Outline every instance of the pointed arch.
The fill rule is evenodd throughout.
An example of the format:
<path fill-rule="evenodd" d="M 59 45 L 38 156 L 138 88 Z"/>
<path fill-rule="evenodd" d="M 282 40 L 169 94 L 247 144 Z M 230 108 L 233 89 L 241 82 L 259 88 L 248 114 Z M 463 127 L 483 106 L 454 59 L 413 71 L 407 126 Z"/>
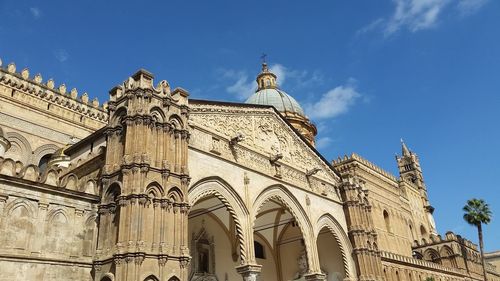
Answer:
<path fill-rule="evenodd" d="M 182 192 L 179 188 L 174 186 L 170 188 L 167 194 L 167 198 L 171 200 L 173 202 L 182 202 L 184 201 L 184 197 Z"/>
<path fill-rule="evenodd" d="M 119 182 L 113 182 L 113 183 L 109 185 L 104 194 L 103 199 L 103 203 L 108 203 L 115 202 L 117 198 L 121 193 L 121 183 Z"/>
<path fill-rule="evenodd" d="M 122 107 L 118 108 L 112 116 L 112 117 L 110 121 L 110 126 L 112 127 L 120 126 L 123 118 L 127 113 L 127 108 L 125 107 Z"/>
<path fill-rule="evenodd" d="M 169 123 L 173 126 L 174 129 L 182 129 L 184 127 L 183 124 L 182 120 L 178 115 L 172 114 L 169 119 Z"/>
<path fill-rule="evenodd" d="M 96 195 L 98 191 L 97 190 L 97 184 L 95 180 L 91 179 L 87 181 L 83 187 L 83 192 L 91 194 Z"/>
<path fill-rule="evenodd" d="M 384 209 L 383 212 L 383 216 L 386 230 L 388 233 L 392 233 L 391 220 L 389 214 L 389 212 L 388 211 Z"/>
<path fill-rule="evenodd" d="M 428 249 L 424 251 L 423 255 L 425 260 L 440 264 L 440 256 L 438 252 L 434 249 Z"/>
<path fill-rule="evenodd" d="M 354 261 L 351 254 L 352 252 L 352 246 L 348 237 L 345 231 L 337 220 L 330 214 L 326 213 L 321 216 L 316 223 L 315 232 L 316 241 L 320 232 L 323 228 L 327 228 L 331 233 L 334 237 L 338 244 L 342 254 L 342 256 L 346 278 L 356 277 L 357 275 Z M 377 247 L 376 243 L 373 243 L 373 247 L 376 248 Z"/>
<path fill-rule="evenodd" d="M 25 199 L 19 198 L 18 198 L 5 205 L 4 211 L 5 215 L 6 213 L 8 218 L 17 207 L 22 206 L 28 211 L 28 213 L 30 218 L 36 218 L 37 210 L 37 208 L 36 208 Z"/>
<path fill-rule="evenodd" d="M 262 191 L 254 201 L 252 208 L 250 229 L 253 230 L 260 210 L 268 201 L 272 200 L 279 201 L 291 214 L 297 223 L 304 239 L 305 250 L 308 258 L 308 265 L 310 269 L 320 271 L 319 262 L 317 257 L 316 244 L 314 239 L 311 238 L 314 236 L 311 222 L 301 204 L 288 189 L 281 185 L 272 185 Z"/>
<path fill-rule="evenodd" d="M 164 112 L 158 107 L 156 106 L 151 108 L 150 113 L 152 116 L 155 122 L 160 123 L 164 123 L 166 118 Z"/>
<path fill-rule="evenodd" d="M 105 274 L 104 275 L 100 280 L 101 281 L 114 281 L 115 279 L 114 274 L 109 272 Z"/>
<path fill-rule="evenodd" d="M 149 183 L 145 190 L 145 193 L 152 198 L 160 198 L 164 196 L 164 191 L 162 187 L 158 182 L 154 181 L 150 183 Z"/>
<path fill-rule="evenodd" d="M 65 218 L 63 219 L 67 222 L 65 223 L 69 222 L 69 216 L 65 210 L 61 208 L 56 208 L 51 210 L 50 210 L 47 215 L 46 220 L 49 223 L 47 224 L 51 224 L 53 222 L 58 221 L 55 219 L 61 218 Z"/>
<path fill-rule="evenodd" d="M 159 279 L 154 275 L 152 274 L 148 276 L 143 280 L 146 281 L 159 281 Z"/>
<path fill-rule="evenodd" d="M 10 227 L 6 229 L 5 234 L 4 246 L 8 248 L 15 248 L 24 250 L 28 249 L 33 235 L 35 232 L 35 228 L 34 224 L 35 220 L 34 211 L 32 207 L 23 199 L 18 199 L 6 206 L 5 212 L 6 216 L 5 218 L 6 222 Z"/>
<path fill-rule="evenodd" d="M 220 177 L 209 177 L 200 180 L 192 185 L 189 189 L 188 193 L 189 203 L 192 207 L 197 202 L 206 197 L 213 196 L 217 198 L 222 202 L 229 212 L 235 223 L 235 226 L 239 242 L 241 261 L 245 264 L 249 257 L 247 251 L 253 249 L 253 245 L 247 245 L 249 240 L 248 235 L 253 234 L 253 231 L 246 226 L 246 222 L 249 216 L 249 212 L 245 204 L 241 198 L 231 185 L 230 185 Z"/>

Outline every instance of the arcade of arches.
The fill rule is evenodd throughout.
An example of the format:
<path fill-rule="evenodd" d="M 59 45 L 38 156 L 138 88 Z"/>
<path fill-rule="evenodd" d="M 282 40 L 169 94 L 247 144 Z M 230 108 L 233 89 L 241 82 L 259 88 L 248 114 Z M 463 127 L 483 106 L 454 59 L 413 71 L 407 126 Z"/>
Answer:
<path fill-rule="evenodd" d="M 343 280 L 346 276 L 344 258 L 339 243 L 335 238 L 333 230 L 326 226 L 321 229 L 316 236 L 304 236 L 302 230 L 305 226 L 310 231 L 311 223 L 308 217 L 304 222 L 292 214 L 284 202 L 293 200 L 286 198 L 275 197 L 265 200 L 261 206 L 256 206 L 243 216 L 236 216 L 240 212 L 235 211 L 228 201 L 213 188 L 213 192 L 197 199 L 191 208 L 189 215 L 189 229 L 191 256 L 190 280 L 238 280 L 241 276 L 238 269 L 241 265 L 250 262 L 258 266 L 258 280 L 305 280 L 312 272 L 309 268 L 312 261 L 308 256 L 314 256 L 319 259 L 320 273 L 324 275 L 325 280 L 332 281 Z M 253 226 L 249 236 L 242 233 L 245 222 Z M 317 253 L 307 253 L 306 244 L 311 244 Z M 221 184 L 212 182 L 212 186 L 217 186 L 220 191 L 225 187 Z M 248 252 L 242 254 L 242 247 L 248 248 L 243 250 Z M 255 214 L 254 219 L 248 214 Z M 250 241 L 241 241 L 246 238 Z"/>
<path fill-rule="evenodd" d="M 482 262 L 477 245 L 451 231 L 439 236 L 433 217 L 433 213 L 418 156 L 403 143 L 396 159 L 399 175 L 393 175 L 356 154 L 340 157 L 332 162 L 326 160 L 314 146 L 318 128 L 311 122 L 298 102 L 279 87 L 277 77 L 265 63 L 257 77 L 257 90 L 244 104 L 191 99 L 183 88 L 172 88 L 166 79 L 155 83 L 152 73 L 141 69 L 109 92 L 109 101 L 103 104 L 85 94 L 79 97 L 76 88 L 67 93 L 65 84 L 55 87 L 53 79 L 43 82 L 41 75 L 30 76 L 28 68 L 17 73 L 14 62 L 4 66 L 0 62 L 0 280 L 162 281 L 282 281 L 297 280 L 320 281 L 420 281 L 432 276 L 436 281 L 483 281 Z M 489 281 L 500 281 L 500 275 L 493 264 L 486 264 Z"/>

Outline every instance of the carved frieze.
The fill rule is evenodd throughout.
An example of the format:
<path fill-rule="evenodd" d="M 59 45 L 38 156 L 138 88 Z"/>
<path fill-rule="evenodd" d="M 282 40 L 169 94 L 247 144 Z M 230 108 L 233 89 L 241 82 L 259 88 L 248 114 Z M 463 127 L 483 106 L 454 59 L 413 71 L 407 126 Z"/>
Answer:
<path fill-rule="evenodd" d="M 197 149 L 210 152 L 223 158 L 237 162 L 248 168 L 262 172 L 318 193 L 332 197 L 337 197 L 334 186 L 339 180 L 327 164 L 307 145 L 295 133 L 272 109 L 206 104 L 191 104 L 190 123 L 192 127 L 190 145 Z M 317 168 L 320 170 L 313 176 L 307 176 L 306 171 Z M 229 144 L 236 136 L 244 136 L 237 144 Z M 279 159 L 274 161 L 269 159 Z"/>

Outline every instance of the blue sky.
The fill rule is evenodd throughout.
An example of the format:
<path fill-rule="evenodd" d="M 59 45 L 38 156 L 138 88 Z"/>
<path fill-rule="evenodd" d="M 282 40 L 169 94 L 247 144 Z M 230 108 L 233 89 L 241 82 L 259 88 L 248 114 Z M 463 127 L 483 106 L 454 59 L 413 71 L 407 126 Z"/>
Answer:
<path fill-rule="evenodd" d="M 103 101 L 107 99 L 108 90 L 142 67 L 154 73 L 157 79 L 167 79 L 173 87 L 179 86 L 189 90 L 193 98 L 232 101 L 242 101 L 254 88 L 253 81 L 260 68 L 260 54 L 268 53 L 268 62 L 279 76 L 281 87 L 298 100 L 319 128 L 319 150 L 329 159 L 355 152 L 393 173 L 397 172 L 394 154 L 400 152 L 400 138 L 404 138 L 410 148 L 420 156 L 439 231 L 453 230 L 477 241 L 475 229 L 463 223 L 461 208 L 467 199 L 474 197 L 485 198 L 496 215 L 485 230 L 486 250 L 500 249 L 500 185 L 499 181 L 500 135 L 500 0 L 416 0 L 342 1 L 338 0 L 298 1 L 104 1 L 22 1 L 0 0 L 0 56 L 4 64 L 15 61 L 19 70 L 28 66 L 32 74 L 40 72 L 45 80 L 49 78 Z"/>

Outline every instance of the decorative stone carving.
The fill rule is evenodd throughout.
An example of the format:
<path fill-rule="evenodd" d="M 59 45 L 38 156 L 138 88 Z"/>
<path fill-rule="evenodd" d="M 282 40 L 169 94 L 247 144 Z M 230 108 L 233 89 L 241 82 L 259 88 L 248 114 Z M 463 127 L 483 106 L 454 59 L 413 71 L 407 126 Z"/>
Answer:
<path fill-rule="evenodd" d="M 193 258 L 191 265 L 191 271 L 189 280 L 194 281 L 218 281 L 217 277 L 215 273 L 215 248 L 214 237 L 208 234 L 205 228 L 205 223 L 203 219 L 201 229 L 197 234 L 193 233 L 192 235 L 191 248 L 191 255 Z"/>
<path fill-rule="evenodd" d="M 309 274 L 310 271 L 308 266 L 307 259 L 307 253 L 305 249 L 305 247 L 300 253 L 299 257 L 297 258 L 298 270 L 296 274 L 295 275 L 293 280 L 299 280 L 303 281 L 305 280 L 309 281 L 326 280 L 327 278 L 327 273 L 322 270 L 321 274 Z"/>
<path fill-rule="evenodd" d="M 307 145 L 299 140 L 291 128 L 286 125 L 274 112 L 266 109 L 256 109 L 241 107 L 222 106 L 206 104 L 195 104 L 191 106 L 191 118 L 193 125 L 212 131 L 223 136 L 229 140 L 239 133 L 246 136 L 239 144 L 240 144 L 264 155 L 269 156 L 279 154 L 283 155 L 282 162 L 301 171 L 305 171 L 313 167 L 322 167 L 322 170 L 315 175 L 331 182 L 337 182 L 338 179 L 326 164 L 318 157 L 313 152 Z"/>

